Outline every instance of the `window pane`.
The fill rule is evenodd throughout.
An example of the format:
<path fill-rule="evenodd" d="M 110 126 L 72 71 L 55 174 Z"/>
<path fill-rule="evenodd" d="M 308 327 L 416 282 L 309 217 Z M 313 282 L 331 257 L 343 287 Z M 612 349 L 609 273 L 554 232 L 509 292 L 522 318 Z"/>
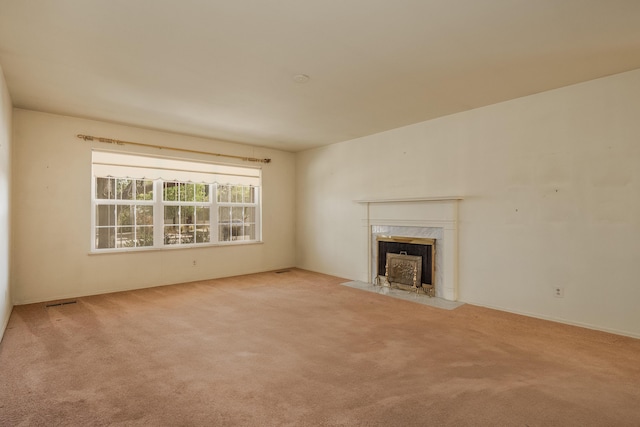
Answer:
<path fill-rule="evenodd" d="M 118 248 L 133 247 L 134 245 L 133 235 L 133 231 L 132 227 L 117 227 L 116 246 Z"/>
<path fill-rule="evenodd" d="M 163 185 L 163 200 L 168 201 L 177 201 L 179 200 L 178 195 L 178 190 L 179 188 L 178 183 L 174 182 L 164 182 Z"/>
<path fill-rule="evenodd" d="M 147 180 L 136 180 L 136 200 L 153 200 L 153 181 Z"/>
<path fill-rule="evenodd" d="M 244 222 L 244 208 L 242 207 L 232 207 L 232 222 L 235 224 Z"/>
<path fill-rule="evenodd" d="M 97 227 L 96 230 L 96 234 L 95 238 L 96 238 L 95 246 L 97 249 L 114 248 L 115 246 L 115 227 Z"/>
<path fill-rule="evenodd" d="M 179 231 L 178 226 L 165 226 L 164 233 L 164 243 L 168 245 L 177 244 L 179 243 Z"/>
<path fill-rule="evenodd" d="M 191 194 L 189 194 L 189 190 L 192 186 L 191 184 L 183 183 L 179 183 L 179 200 L 182 201 L 192 201 L 193 196 L 193 192 L 191 190 Z M 189 195 L 191 195 L 191 199 L 190 200 Z"/>
<path fill-rule="evenodd" d="M 195 197 L 195 201 L 202 202 L 208 202 L 210 201 L 209 196 L 210 186 L 207 184 L 196 184 L 195 186 L 195 190 L 196 194 Z"/>
<path fill-rule="evenodd" d="M 199 243 L 206 243 L 210 242 L 210 238 L 209 227 L 197 227 L 196 230 L 196 242 Z"/>
<path fill-rule="evenodd" d="M 253 203 L 255 202 L 255 198 L 254 194 L 255 188 L 251 186 L 245 186 L 244 189 L 244 203 Z"/>
<path fill-rule="evenodd" d="M 231 239 L 231 228 L 230 224 L 221 224 L 219 225 L 219 229 L 218 240 L 221 241 L 230 241 Z"/>
<path fill-rule="evenodd" d="M 196 210 L 197 215 L 196 216 L 196 224 L 209 224 L 210 220 L 210 208 L 208 207 L 197 207 Z"/>
<path fill-rule="evenodd" d="M 115 226 L 115 205 L 96 205 L 96 226 Z"/>
<path fill-rule="evenodd" d="M 225 203 L 230 201 L 230 189 L 228 185 L 218 185 L 217 192 L 217 198 L 218 202 L 220 202 Z"/>
<path fill-rule="evenodd" d="M 96 178 L 96 199 L 115 199 L 115 178 Z"/>
<path fill-rule="evenodd" d="M 178 183 L 176 184 L 177 188 L 177 200 L 180 201 L 184 201 L 185 199 L 185 192 L 184 183 Z"/>
<path fill-rule="evenodd" d="M 244 229 L 245 240 L 256 240 L 256 234 L 255 229 L 256 229 L 254 224 L 245 224 Z"/>
<path fill-rule="evenodd" d="M 245 207 L 244 210 L 244 221 L 250 223 L 255 223 L 256 221 L 256 208 L 254 207 Z"/>
<path fill-rule="evenodd" d="M 231 228 L 231 240 L 241 240 L 244 233 L 243 232 L 244 225 L 240 222 L 233 222 Z"/>
<path fill-rule="evenodd" d="M 231 208 L 229 207 L 219 207 L 219 221 L 220 223 L 229 222 L 231 221 Z"/>
<path fill-rule="evenodd" d="M 133 200 L 133 186 L 134 180 L 126 179 L 116 179 L 116 198 L 120 200 Z"/>
<path fill-rule="evenodd" d="M 180 212 L 181 224 L 193 224 L 194 222 L 194 213 L 195 207 L 193 206 L 180 206 Z"/>
<path fill-rule="evenodd" d="M 183 244 L 189 244 L 194 242 L 195 240 L 195 228 L 192 226 L 184 226 L 184 225 L 180 227 L 180 243 Z"/>
<path fill-rule="evenodd" d="M 153 225 L 153 206 L 136 206 L 136 225 Z"/>
<path fill-rule="evenodd" d="M 136 227 L 136 246 L 153 246 L 153 227 L 151 226 Z"/>
<path fill-rule="evenodd" d="M 164 224 L 178 224 L 180 223 L 179 218 L 179 206 L 165 206 L 164 209 Z"/>
<path fill-rule="evenodd" d="M 117 205 L 117 225 L 133 225 L 133 217 L 131 214 L 131 206 L 127 205 Z"/>
<path fill-rule="evenodd" d="M 234 203 L 242 203 L 243 201 L 243 186 L 231 186 L 231 202 Z"/>

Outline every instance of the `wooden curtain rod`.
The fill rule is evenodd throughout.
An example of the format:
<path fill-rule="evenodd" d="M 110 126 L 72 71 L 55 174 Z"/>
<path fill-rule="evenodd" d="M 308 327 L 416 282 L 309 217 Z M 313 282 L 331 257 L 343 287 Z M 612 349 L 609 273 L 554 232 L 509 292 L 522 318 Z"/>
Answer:
<path fill-rule="evenodd" d="M 185 152 L 199 154 L 209 155 L 228 158 L 239 159 L 244 161 L 262 163 L 270 163 L 272 159 L 268 158 L 260 159 L 259 158 L 231 155 L 209 152 L 171 147 L 149 144 L 127 141 L 101 137 L 97 137 L 88 135 L 78 134 L 77 137 L 86 141 L 95 141 L 118 145 L 131 145 L 155 148 L 160 149 Z"/>

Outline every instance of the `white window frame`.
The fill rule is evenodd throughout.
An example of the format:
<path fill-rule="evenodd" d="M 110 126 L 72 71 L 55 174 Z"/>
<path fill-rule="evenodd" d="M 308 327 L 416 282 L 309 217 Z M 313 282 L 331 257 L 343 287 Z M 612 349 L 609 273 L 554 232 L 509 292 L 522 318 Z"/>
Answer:
<path fill-rule="evenodd" d="M 255 210 L 254 214 L 255 218 L 253 224 L 255 228 L 254 232 L 256 236 L 261 236 L 261 220 L 260 187 L 252 187 L 254 200 L 253 202 L 247 201 L 228 201 L 224 202 L 218 200 L 218 184 L 215 188 L 216 205 L 215 210 L 215 222 L 212 218 L 212 224 L 216 223 L 216 240 L 221 244 L 235 244 L 245 241 L 253 241 L 243 239 L 237 240 L 233 239 L 227 240 L 220 240 L 219 231 L 221 227 L 224 227 L 225 222 L 221 222 L 221 220 L 218 216 L 221 208 L 249 208 Z M 248 224 L 243 221 L 241 225 L 237 225 L 234 227 L 243 227 L 243 233 Z M 232 218 L 230 223 L 231 231 L 231 236 L 235 235 L 233 232 L 233 220 Z"/>
<path fill-rule="evenodd" d="M 262 243 L 261 172 L 259 178 L 258 185 L 248 185 L 241 183 L 233 183 L 233 177 L 229 183 L 205 183 L 209 188 L 209 202 L 183 201 L 163 201 L 163 183 L 168 182 L 178 182 L 192 184 L 197 182 L 171 179 L 147 179 L 143 176 L 137 177 L 97 176 L 92 172 L 91 183 L 91 236 L 90 253 L 102 253 L 157 250 L 172 250 L 184 248 L 251 244 Z M 96 223 L 97 211 L 99 205 L 119 205 L 153 206 L 153 245 L 149 246 L 102 248 L 97 248 L 97 232 L 99 228 Z M 192 206 L 209 207 L 209 242 L 173 243 L 169 244 L 165 243 L 165 217 L 164 210 L 165 206 Z M 153 200 L 134 200 L 100 199 L 96 198 L 96 185 L 98 177 L 102 177 L 126 179 L 145 179 L 153 182 Z M 255 239 L 219 241 L 219 230 L 220 226 L 218 217 L 219 207 L 248 207 L 255 208 Z M 241 185 L 251 187 L 254 194 L 254 202 L 218 202 L 218 185 Z M 197 227 L 195 213 L 192 226 Z M 180 175 L 184 176 L 185 171 L 180 169 Z M 116 230 L 118 218 L 114 220 Z M 202 164 L 197 161 L 193 164 Z M 236 170 L 239 166 L 233 166 Z"/>
<path fill-rule="evenodd" d="M 91 214 L 92 236 L 92 250 L 96 250 L 100 251 L 107 250 L 127 250 L 147 248 L 146 249 L 152 248 L 152 246 L 122 247 L 117 247 L 118 236 L 117 231 L 119 227 L 129 227 L 135 230 L 137 226 L 135 219 L 136 217 L 136 207 L 141 206 L 155 206 L 155 200 L 140 200 L 135 198 L 135 194 L 136 188 L 134 184 L 133 188 L 133 195 L 132 199 L 118 199 L 116 189 L 114 188 L 116 195 L 111 199 L 104 199 L 96 197 L 96 187 L 97 179 L 93 176 L 91 185 L 92 199 L 92 210 Z M 101 228 L 113 228 L 116 234 L 115 239 L 115 243 L 116 247 L 112 248 L 105 248 L 95 249 L 96 238 L 97 231 Z M 96 225 L 97 209 L 101 206 L 113 206 L 114 224 L 105 227 Z M 127 225 L 117 225 L 117 206 L 133 206 L 134 216 L 133 224 Z M 118 179 L 134 179 L 132 178 L 103 177 L 113 179 L 116 184 Z M 155 232 L 155 207 L 154 209 L 154 234 Z M 155 183 L 154 185 L 154 199 L 155 199 Z"/>
<path fill-rule="evenodd" d="M 212 217 L 213 202 L 212 199 L 215 195 L 215 185 L 209 184 L 201 184 L 208 187 L 209 201 L 198 201 L 192 200 L 188 201 L 174 200 L 164 200 L 164 184 L 169 183 L 193 185 L 197 183 L 174 181 L 169 181 L 159 180 L 155 183 L 155 190 L 158 195 L 158 201 L 155 208 L 154 212 L 154 244 L 158 238 L 162 240 L 162 245 L 172 247 L 199 246 L 210 243 L 216 243 L 212 240 L 211 229 L 213 228 Z M 171 225 L 166 223 L 165 212 L 165 207 L 194 207 L 194 217 L 191 223 L 180 221 L 172 226 L 177 226 L 179 230 L 178 242 L 167 243 L 165 229 Z M 209 242 L 197 242 L 197 216 L 195 212 L 198 208 L 209 208 L 209 216 L 208 220 L 209 228 Z M 192 243 L 182 243 L 181 227 L 191 227 L 195 237 Z M 162 225 L 159 227 L 155 227 L 157 223 Z M 156 209 L 159 214 L 155 215 Z M 156 219 L 159 219 L 159 223 Z"/>

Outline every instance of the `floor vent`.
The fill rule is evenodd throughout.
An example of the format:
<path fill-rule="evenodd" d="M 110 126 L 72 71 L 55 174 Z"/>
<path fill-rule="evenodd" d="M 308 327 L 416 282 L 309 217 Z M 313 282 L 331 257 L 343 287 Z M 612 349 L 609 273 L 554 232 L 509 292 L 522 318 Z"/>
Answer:
<path fill-rule="evenodd" d="M 46 308 L 60 306 L 72 304 L 76 304 L 78 302 L 75 300 L 71 300 L 73 301 L 68 301 L 52 303 L 48 304 L 45 305 Z"/>
<path fill-rule="evenodd" d="M 288 273 L 292 270 L 281 270 L 274 272 L 277 274 Z"/>

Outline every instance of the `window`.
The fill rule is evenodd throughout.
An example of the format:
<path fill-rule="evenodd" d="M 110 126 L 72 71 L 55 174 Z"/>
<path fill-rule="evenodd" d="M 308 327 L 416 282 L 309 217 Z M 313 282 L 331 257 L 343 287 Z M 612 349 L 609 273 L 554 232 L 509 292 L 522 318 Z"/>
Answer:
<path fill-rule="evenodd" d="M 95 248 L 99 249 L 153 246 L 153 182 L 146 180 L 112 178 L 107 177 L 96 177 L 95 208 Z"/>
<path fill-rule="evenodd" d="M 190 243 L 210 243 L 211 209 L 210 194 L 210 185 L 179 182 L 163 182 L 164 241 L 165 245 L 170 245 Z"/>
<path fill-rule="evenodd" d="M 125 249 L 144 249 L 252 242 L 260 241 L 260 169 L 139 156 L 120 153 L 93 151 L 92 205 L 92 251 L 115 251 Z"/>
<path fill-rule="evenodd" d="M 219 241 L 255 240 L 256 236 L 256 220 L 257 216 L 256 191 L 256 187 L 237 185 L 222 185 L 217 187 L 218 217 L 218 235 Z"/>

